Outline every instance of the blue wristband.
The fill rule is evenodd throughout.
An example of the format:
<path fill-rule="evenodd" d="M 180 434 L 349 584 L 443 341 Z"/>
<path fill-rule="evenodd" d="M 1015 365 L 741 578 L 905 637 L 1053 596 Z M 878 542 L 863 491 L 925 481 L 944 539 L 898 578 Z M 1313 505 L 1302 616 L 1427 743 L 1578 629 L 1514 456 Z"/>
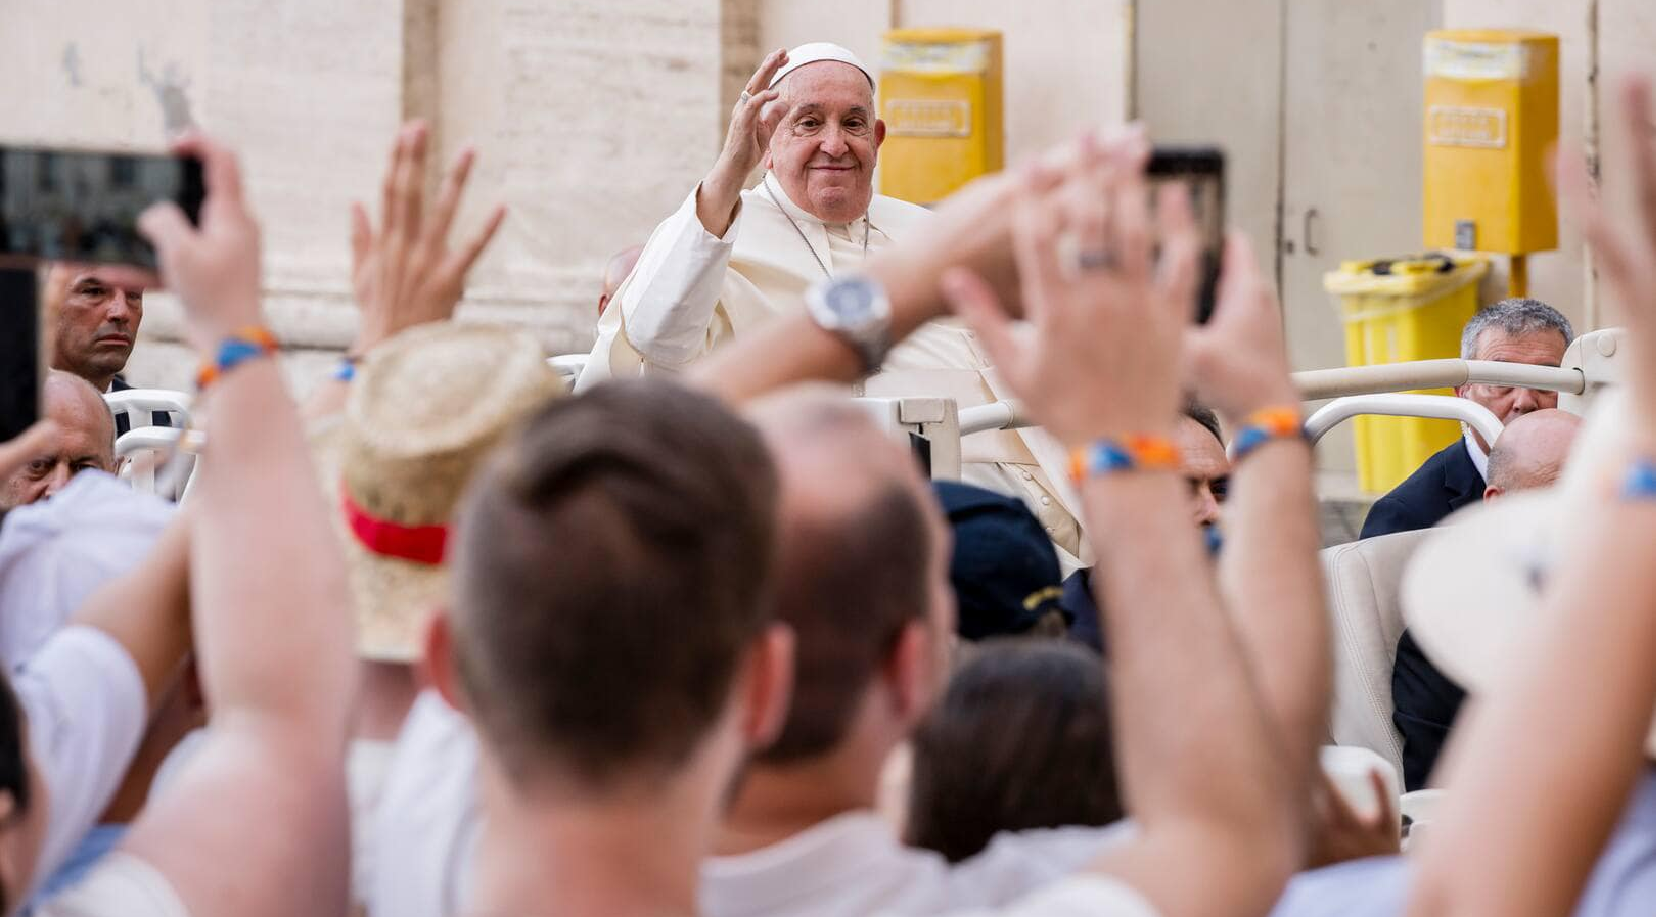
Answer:
<path fill-rule="evenodd" d="M 1620 498 L 1627 502 L 1651 502 L 1657 494 L 1657 466 L 1651 458 L 1644 458 L 1633 461 L 1626 472 L 1619 493 Z"/>

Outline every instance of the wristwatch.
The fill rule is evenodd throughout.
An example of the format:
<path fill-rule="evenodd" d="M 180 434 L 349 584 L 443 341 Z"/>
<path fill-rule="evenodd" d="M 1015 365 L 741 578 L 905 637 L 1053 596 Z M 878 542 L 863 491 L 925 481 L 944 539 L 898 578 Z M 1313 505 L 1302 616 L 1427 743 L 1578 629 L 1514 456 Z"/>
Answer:
<path fill-rule="evenodd" d="M 808 314 L 818 326 L 838 336 L 860 356 L 866 373 L 873 373 L 879 368 L 891 346 L 890 336 L 891 314 L 890 304 L 883 286 L 872 278 L 856 274 L 848 274 L 827 279 L 808 288 L 805 295 Z"/>

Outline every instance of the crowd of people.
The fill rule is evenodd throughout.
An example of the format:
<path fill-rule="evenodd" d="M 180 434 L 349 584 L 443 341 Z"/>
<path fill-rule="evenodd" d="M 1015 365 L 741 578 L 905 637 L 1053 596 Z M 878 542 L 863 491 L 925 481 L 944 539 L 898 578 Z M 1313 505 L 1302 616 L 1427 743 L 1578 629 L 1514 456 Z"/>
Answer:
<path fill-rule="evenodd" d="M 1542 391 L 1470 385 L 1459 391 L 1507 424 L 1495 443 L 1470 431 L 1373 507 L 1366 538 L 1425 529 L 1392 684 L 1407 786 L 1445 790 L 1431 824 L 1403 847 L 1398 802 L 1377 773 L 1367 807 L 1325 773 L 1333 668 L 1313 468 L 1271 284 L 1242 235 L 1229 236 L 1213 319 L 1193 325 L 1201 243 L 1182 190 L 1146 184 L 1147 138 L 1135 127 L 1089 132 L 1014 169 L 975 180 L 930 212 L 871 192 L 881 138 L 870 72 L 845 49 L 816 43 L 769 55 L 741 94 L 720 159 L 644 245 L 607 265 L 596 347 L 572 393 L 526 331 L 453 322 L 468 274 L 506 214 L 451 242 L 474 153 L 463 153 L 427 201 L 428 131 L 412 123 L 395 138 L 376 220 L 354 208 L 352 285 L 362 318 L 356 343 L 302 407 L 288 397 L 261 314 L 261 241 L 233 151 L 199 134 L 178 147 L 202 160 L 207 191 L 198 222 L 160 202 L 140 222 L 159 255 L 158 279 L 123 266 L 50 266 L 45 284 L 51 356 L 41 424 L 0 448 L 0 915 L 175 917 L 214 915 L 1048 915 L 1651 914 L 1657 903 L 1651 736 L 1654 672 L 1654 156 L 1650 84 L 1630 81 L 1622 105 L 1640 191 L 1631 224 L 1592 194 L 1580 156 L 1561 156 L 1559 191 L 1594 247 L 1624 337 L 1625 380 L 1581 421 Z M 117 418 L 105 406 L 137 337 L 145 284 L 176 294 L 203 368 L 189 423 L 207 436 L 186 498 L 176 505 L 115 479 Z M 948 396 L 964 407 L 1014 396 L 1038 425 L 963 439 L 963 482 L 936 481 L 852 399 L 851 393 Z M 1521 299 L 1483 309 L 1466 328 L 1463 357 L 1557 365 L 1573 331 L 1555 309 Z"/>

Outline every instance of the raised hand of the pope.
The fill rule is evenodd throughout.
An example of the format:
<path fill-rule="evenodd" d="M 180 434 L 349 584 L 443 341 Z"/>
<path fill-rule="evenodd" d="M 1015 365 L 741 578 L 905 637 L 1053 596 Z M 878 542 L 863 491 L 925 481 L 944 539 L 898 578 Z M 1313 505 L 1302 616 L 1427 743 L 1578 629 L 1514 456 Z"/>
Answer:
<path fill-rule="evenodd" d="M 779 91 L 768 87 L 776 74 L 788 61 L 787 50 L 779 49 L 769 54 L 749 80 L 742 95 L 733 109 L 725 143 L 719 158 L 698 189 L 697 215 L 704 228 L 713 235 L 722 237 L 734 219 L 734 212 L 748 175 L 762 162 L 771 136 L 783 115 L 781 111 L 767 111 L 766 105 L 779 97 Z"/>

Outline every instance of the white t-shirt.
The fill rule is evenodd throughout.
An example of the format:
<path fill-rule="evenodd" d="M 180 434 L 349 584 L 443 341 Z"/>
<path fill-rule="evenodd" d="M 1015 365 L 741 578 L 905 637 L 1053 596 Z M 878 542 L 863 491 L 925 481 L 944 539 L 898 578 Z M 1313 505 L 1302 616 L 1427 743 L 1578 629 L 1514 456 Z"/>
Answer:
<path fill-rule="evenodd" d="M 90 627 L 72 626 L 56 631 L 13 677 L 13 686 L 26 717 L 31 750 L 46 784 L 47 824 L 45 840 L 34 875 L 37 881 L 54 874 L 97 820 L 123 778 L 147 725 L 147 700 L 141 676 L 129 653 L 107 633 Z"/>
<path fill-rule="evenodd" d="M 189 911 L 166 876 L 142 859 L 118 850 L 103 858 L 83 882 L 36 909 L 36 917 L 189 917 Z"/>
<path fill-rule="evenodd" d="M 78 473 L 65 488 L 50 498 L 10 510 L 0 528 L 0 661 L 13 670 L 40 648 L 48 636 L 64 625 L 87 597 L 111 580 L 126 573 L 149 556 L 162 531 L 177 510 L 173 505 L 152 495 L 138 493 L 114 477 L 96 470 Z"/>
<path fill-rule="evenodd" d="M 950 912 L 942 917 L 1158 917 L 1158 912 L 1136 889 L 1117 879 L 1098 874 L 1064 879 L 1020 899 L 1005 907 Z M 876 917 L 915 917 L 915 915 L 878 912 Z"/>
<path fill-rule="evenodd" d="M 1077 827 L 1002 833 L 981 853 L 953 866 L 938 853 L 903 846 L 889 825 L 871 811 L 839 815 L 769 847 L 743 855 L 707 859 L 701 871 L 700 908 L 705 917 L 861 917 L 882 912 L 913 917 L 949 914 L 963 910 L 1004 907 L 1025 895 L 1073 875 L 1108 848 L 1132 836 L 1129 822 L 1099 828 Z"/>
<path fill-rule="evenodd" d="M 374 855 L 372 842 L 373 824 L 393 753 L 393 743 L 358 739 L 351 742 L 346 763 L 348 795 L 351 814 L 352 864 L 352 893 L 354 902 L 366 903 L 373 873 Z"/>
<path fill-rule="evenodd" d="M 425 690 L 416 698 L 393 749 L 383 777 L 369 837 L 363 839 L 371 865 L 364 897 L 369 914 L 402 917 L 445 917 L 465 913 L 470 897 L 472 865 L 480 834 L 481 819 L 476 796 L 477 746 L 471 723 L 447 705 L 435 691 Z"/>

